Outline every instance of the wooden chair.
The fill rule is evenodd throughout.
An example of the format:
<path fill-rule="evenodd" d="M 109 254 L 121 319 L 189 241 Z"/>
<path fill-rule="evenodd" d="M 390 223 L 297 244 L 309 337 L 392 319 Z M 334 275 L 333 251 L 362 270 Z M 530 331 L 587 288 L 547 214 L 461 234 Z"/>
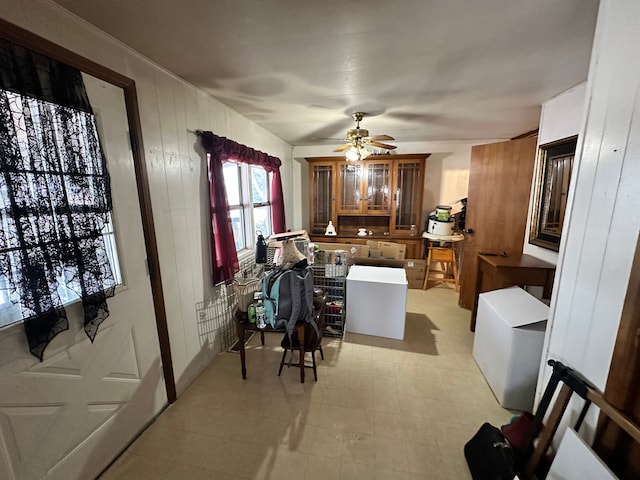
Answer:
<path fill-rule="evenodd" d="M 299 367 L 303 364 L 305 368 L 313 368 L 314 379 L 317 383 L 317 376 L 315 352 L 319 351 L 322 359 L 324 360 L 324 356 L 321 345 L 327 296 L 325 293 L 318 306 L 314 300 L 314 311 L 315 313 L 314 320 L 318 328 L 318 334 L 311 324 L 305 323 L 304 328 L 304 352 L 311 352 L 312 361 L 312 365 L 306 365 L 304 357 L 301 355 L 299 359 L 299 363 L 293 365 Z M 280 376 L 285 362 L 286 356 L 288 351 L 300 351 L 300 341 L 298 337 L 298 329 L 295 329 L 291 336 L 285 334 L 280 344 L 284 350 L 278 372 L 278 376 Z M 286 366 L 292 365 L 289 361 Z"/>

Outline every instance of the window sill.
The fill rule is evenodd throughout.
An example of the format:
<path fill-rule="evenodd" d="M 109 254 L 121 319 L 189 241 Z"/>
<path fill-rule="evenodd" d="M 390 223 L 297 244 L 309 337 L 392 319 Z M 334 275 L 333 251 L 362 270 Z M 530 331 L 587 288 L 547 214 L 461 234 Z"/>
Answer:
<path fill-rule="evenodd" d="M 255 253 L 253 249 L 245 249 L 237 253 L 238 261 L 240 263 L 242 263 L 248 260 L 255 255 Z"/>

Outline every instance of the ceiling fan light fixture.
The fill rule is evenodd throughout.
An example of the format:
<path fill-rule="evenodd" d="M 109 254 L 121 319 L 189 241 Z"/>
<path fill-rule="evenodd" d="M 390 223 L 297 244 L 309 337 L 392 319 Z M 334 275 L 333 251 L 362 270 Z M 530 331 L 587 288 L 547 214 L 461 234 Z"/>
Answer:
<path fill-rule="evenodd" d="M 368 157 L 372 153 L 367 149 L 360 145 L 352 145 L 345 153 L 346 159 L 350 161 L 358 161 L 363 160 Z"/>
<path fill-rule="evenodd" d="M 356 161 L 360 160 L 360 156 L 358 151 L 352 147 L 345 152 L 345 156 L 348 161 Z"/>
<path fill-rule="evenodd" d="M 360 159 L 363 160 L 367 158 L 371 153 L 369 150 L 363 147 L 360 147 L 359 151 L 360 153 Z"/>

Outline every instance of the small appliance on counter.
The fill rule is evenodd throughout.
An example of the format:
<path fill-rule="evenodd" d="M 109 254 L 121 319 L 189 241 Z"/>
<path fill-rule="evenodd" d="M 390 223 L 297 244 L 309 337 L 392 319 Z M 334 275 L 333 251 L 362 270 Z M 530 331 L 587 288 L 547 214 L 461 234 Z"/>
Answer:
<path fill-rule="evenodd" d="M 454 234 L 455 219 L 451 214 L 452 207 L 447 205 L 438 205 L 435 211 L 431 212 L 429 215 L 425 231 L 431 234 L 448 236 Z"/>
<path fill-rule="evenodd" d="M 437 218 L 438 221 L 442 221 L 446 222 L 450 220 L 452 207 L 447 205 L 438 205 L 435 212 L 433 212 Z"/>
<path fill-rule="evenodd" d="M 454 229 L 455 221 L 451 219 L 447 221 L 441 221 L 434 217 L 430 216 L 429 218 L 427 232 L 433 234 L 446 236 L 453 235 Z"/>

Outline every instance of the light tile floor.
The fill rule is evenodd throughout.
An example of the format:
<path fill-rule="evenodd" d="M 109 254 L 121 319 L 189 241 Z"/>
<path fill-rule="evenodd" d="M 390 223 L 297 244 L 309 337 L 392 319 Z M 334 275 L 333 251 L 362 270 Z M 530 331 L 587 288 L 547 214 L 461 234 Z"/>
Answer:
<path fill-rule="evenodd" d="M 323 339 L 324 361 L 319 361 L 317 384 L 313 380 L 312 370 L 307 370 L 306 384 L 299 384 L 299 369 L 285 367 L 280 378 L 276 375 L 281 355 L 280 335 L 266 335 L 266 347 L 261 347 L 256 334 L 247 349 L 247 380 L 241 380 L 239 354 L 221 353 L 176 402 L 165 410 L 157 419 L 116 461 L 99 479 L 104 480 L 127 479 L 216 479 L 225 480 L 256 479 L 265 480 L 308 479 L 470 479 L 462 448 L 483 422 L 488 421 L 498 426 L 507 423 L 514 414 L 499 406 L 471 356 L 473 335 L 468 329 L 470 312 L 457 306 L 458 293 L 443 284 L 428 290 L 409 290 L 405 341 L 400 341 L 347 333 L 342 341 L 332 338 Z"/>

